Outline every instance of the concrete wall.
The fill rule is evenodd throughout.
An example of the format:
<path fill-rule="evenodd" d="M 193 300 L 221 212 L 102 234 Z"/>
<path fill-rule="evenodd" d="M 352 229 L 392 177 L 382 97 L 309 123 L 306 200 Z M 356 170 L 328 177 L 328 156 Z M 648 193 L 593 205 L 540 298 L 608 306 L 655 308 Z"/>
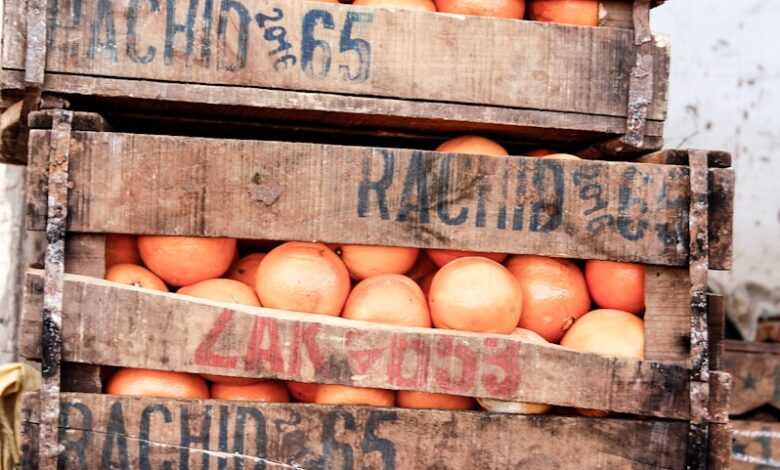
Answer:
<path fill-rule="evenodd" d="M 780 16 L 780 0 L 670 0 L 667 4 L 655 10 L 652 18 L 654 32 L 667 34 L 671 38 L 672 68 L 669 114 L 665 131 L 667 147 L 695 147 L 727 150 L 734 154 L 737 180 L 735 227 L 735 265 L 732 273 L 715 273 L 714 279 L 721 289 L 732 294 L 729 306 L 731 313 L 742 318 L 743 333 L 752 335 L 751 319 L 759 315 L 780 317 L 780 113 L 780 55 L 774 38 L 778 31 L 777 21 Z"/>
<path fill-rule="evenodd" d="M 0 164 L 0 364 L 15 360 L 17 347 L 15 339 L 20 285 L 19 281 L 18 262 L 21 249 L 21 232 L 23 204 L 22 198 L 23 192 L 23 180 L 24 172 L 22 167 Z"/>

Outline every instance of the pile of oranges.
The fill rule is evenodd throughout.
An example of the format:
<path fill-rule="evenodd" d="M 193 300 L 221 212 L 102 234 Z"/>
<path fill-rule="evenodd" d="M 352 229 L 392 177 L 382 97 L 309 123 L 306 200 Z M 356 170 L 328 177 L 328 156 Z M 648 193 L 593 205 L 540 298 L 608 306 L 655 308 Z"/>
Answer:
<path fill-rule="evenodd" d="M 599 0 L 593 0 L 419 0 L 320 0 L 329 3 L 350 3 L 354 5 L 389 8 L 408 9 L 414 10 L 480 16 L 520 19 L 527 19 L 536 21 L 589 26 L 597 26 L 599 22 Z"/>
<path fill-rule="evenodd" d="M 172 287 L 179 294 L 225 302 L 333 316 L 392 325 L 514 335 L 522 341 L 538 344 L 554 343 L 577 351 L 642 359 L 644 346 L 644 267 L 636 264 L 594 260 L 584 262 L 543 256 L 469 252 L 441 249 L 329 244 L 293 241 L 281 243 L 215 238 L 108 235 L 106 244 L 107 280 L 166 292 Z M 275 381 L 123 368 L 109 380 L 106 393 L 174 398 L 208 398 L 284 402 L 294 399 L 303 402 L 447 409 L 473 409 L 477 403 L 471 398 L 451 395 Z M 470 136 L 447 141 L 438 150 L 453 152 L 507 155 L 498 144 L 483 138 Z M 549 410 L 547 405 L 479 400 L 484 407 L 492 410 L 511 409 L 515 412 L 540 413 Z M 563 158 L 567 156 L 540 150 L 543 158 Z"/>

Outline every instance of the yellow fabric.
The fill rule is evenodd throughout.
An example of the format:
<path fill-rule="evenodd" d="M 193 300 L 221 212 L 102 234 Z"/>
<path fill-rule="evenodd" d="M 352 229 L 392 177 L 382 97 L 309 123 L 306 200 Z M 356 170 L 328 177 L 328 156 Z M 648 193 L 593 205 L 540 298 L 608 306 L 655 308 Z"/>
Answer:
<path fill-rule="evenodd" d="M 0 365 L 0 470 L 11 470 L 20 459 L 20 419 L 21 393 L 38 390 L 41 383 L 41 374 L 33 368 L 19 363 Z"/>

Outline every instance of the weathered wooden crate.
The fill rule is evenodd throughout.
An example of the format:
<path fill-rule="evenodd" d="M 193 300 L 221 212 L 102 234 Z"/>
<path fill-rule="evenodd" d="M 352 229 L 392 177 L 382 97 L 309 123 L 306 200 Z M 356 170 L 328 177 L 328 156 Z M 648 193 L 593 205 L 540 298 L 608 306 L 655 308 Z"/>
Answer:
<path fill-rule="evenodd" d="M 732 445 L 731 470 L 767 470 L 780 468 L 780 422 L 774 421 L 753 421 L 733 420 L 731 424 L 733 437 Z"/>
<path fill-rule="evenodd" d="M 762 407 L 767 406 L 780 410 L 780 345 L 772 343 L 763 343 L 739 341 L 724 341 L 723 367 L 733 378 L 733 386 L 730 415 L 735 416 L 747 414 Z"/>
<path fill-rule="evenodd" d="M 232 0 L 228 2 L 120 2 L 112 0 L 48 0 L 6 1 L 2 61 L 4 93 L 20 95 L 25 86 L 66 97 L 76 109 L 115 113 L 121 111 L 203 116 L 221 114 L 234 119 L 406 131 L 444 135 L 467 132 L 482 133 L 529 141 L 574 142 L 584 146 L 630 136 L 601 150 L 659 149 L 666 110 L 669 55 L 665 42 L 655 40 L 649 30 L 649 0 L 602 0 L 602 27 L 588 27 L 399 10 L 377 9 L 303 1 Z"/>
<path fill-rule="evenodd" d="M 675 152 L 650 155 L 645 160 L 663 163 L 627 163 L 454 155 L 399 149 L 77 131 L 60 128 L 30 132 L 29 226 L 37 231 L 46 227 L 46 206 L 65 195 L 59 185 L 53 194 L 47 170 L 64 158 L 68 163 L 67 224 L 49 231 L 54 240 L 67 230 L 61 332 L 63 368 L 60 425 L 64 450 L 59 458 L 65 468 L 140 467 L 171 461 L 224 468 L 300 465 L 306 468 L 353 468 L 356 462 L 368 468 L 656 468 L 704 468 L 708 437 L 711 468 L 723 468 L 728 457 L 727 412 L 728 376 L 708 369 L 706 300 L 692 302 L 703 289 L 702 268 L 729 266 L 733 174 L 721 154 L 712 154 L 710 169 L 703 153 Z M 306 314 L 223 304 L 104 282 L 104 233 L 143 233 L 310 240 L 461 249 L 647 262 L 645 359 L 641 361 L 578 353 L 557 347 L 530 345 L 508 336 L 386 326 Z M 139 367 L 446 393 L 612 411 L 614 418 L 597 419 L 569 416 L 508 416 L 485 413 L 150 399 L 100 395 L 100 367 Z M 41 311 L 45 298 L 43 271 L 28 272 L 21 349 L 27 358 L 41 358 Z M 34 465 L 39 427 L 38 396 L 30 395 L 25 403 L 28 465 Z"/>

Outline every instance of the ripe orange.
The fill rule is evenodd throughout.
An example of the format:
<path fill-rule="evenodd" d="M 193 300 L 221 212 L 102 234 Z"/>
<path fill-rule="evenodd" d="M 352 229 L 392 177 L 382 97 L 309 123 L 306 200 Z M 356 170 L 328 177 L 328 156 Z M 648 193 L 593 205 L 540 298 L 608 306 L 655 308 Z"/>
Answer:
<path fill-rule="evenodd" d="M 286 384 L 291 395 L 298 401 L 304 403 L 314 403 L 319 385 L 315 383 L 309 383 L 289 381 Z"/>
<path fill-rule="evenodd" d="M 391 407 L 395 405 L 396 395 L 395 391 L 389 390 L 370 388 L 355 387 L 331 384 L 323 384 L 318 387 L 315 402 L 319 404 L 344 405 L 363 405 L 385 407 Z"/>
<path fill-rule="evenodd" d="M 441 267 L 454 260 L 455 259 L 466 257 L 485 257 L 500 263 L 509 255 L 502 253 L 497 253 L 477 252 L 442 249 L 428 249 L 427 254 L 437 267 Z"/>
<path fill-rule="evenodd" d="M 430 327 L 431 321 L 426 298 L 422 290 L 411 278 L 398 274 L 386 274 L 368 278 L 357 284 L 349 295 L 342 314 L 343 318 L 403 326 Z"/>
<path fill-rule="evenodd" d="M 259 382 L 262 379 L 241 377 L 226 376 L 210 374 L 198 374 L 203 378 L 211 382 L 216 383 L 231 385 L 247 385 Z"/>
<path fill-rule="evenodd" d="M 543 414 L 549 411 L 552 407 L 548 405 L 540 403 L 522 402 L 515 402 L 482 398 L 476 399 L 482 407 L 491 412 L 522 414 Z M 549 344 L 542 336 L 528 329 L 517 328 L 512 332 L 512 336 L 518 337 L 521 341 L 533 344 Z"/>
<path fill-rule="evenodd" d="M 252 289 L 243 283 L 232 279 L 223 279 L 221 278 L 202 281 L 195 284 L 180 288 L 177 292 L 179 294 L 218 301 L 222 302 L 255 306 L 260 306 L 260 302 Z"/>
<path fill-rule="evenodd" d="M 528 6 L 528 19 L 538 21 L 577 25 L 592 26 L 598 26 L 599 22 L 599 0 L 530 0 Z"/>
<path fill-rule="evenodd" d="M 217 278 L 224 274 L 232 263 L 236 255 L 236 240 L 228 238 L 212 238 L 168 236 L 139 236 L 138 241 L 139 251 L 145 265 L 165 282 L 174 286 L 182 286 L 194 284 L 204 280 Z"/>
<path fill-rule="evenodd" d="M 149 270 L 141 266 L 132 264 L 116 264 L 108 268 L 104 279 L 114 282 L 155 290 L 168 292 L 168 288 L 162 280 Z"/>
<path fill-rule="evenodd" d="M 525 0 L 435 0 L 436 5 L 438 12 L 454 13 L 468 15 L 523 19 L 525 8 Z"/>
<path fill-rule="evenodd" d="M 198 375 L 176 372 L 145 369 L 121 368 L 109 380 L 105 389 L 107 394 L 118 395 L 144 396 L 162 398 L 187 399 L 209 399 L 209 391 L 206 382 Z"/>
<path fill-rule="evenodd" d="M 561 153 L 553 153 L 555 154 L 551 154 L 543 156 L 540 158 L 547 159 L 570 160 L 581 160 L 581 158 L 577 156 L 571 154 Z"/>
<path fill-rule="evenodd" d="M 274 380 L 263 380 L 249 385 L 235 385 L 220 383 L 213 383 L 211 386 L 211 397 L 214 399 L 265 402 L 279 402 L 281 403 L 290 401 L 288 391 L 284 383 Z"/>
<path fill-rule="evenodd" d="M 361 6 L 366 6 L 388 8 L 395 8 L 434 12 L 436 11 L 436 7 L 432 0 L 356 0 L 351 4 Z"/>
<path fill-rule="evenodd" d="M 642 313 L 645 308 L 645 296 L 644 292 L 645 280 L 645 266 L 640 264 L 594 260 L 586 261 L 585 272 L 588 287 L 593 298 L 597 305 L 603 308 L 622 310 L 636 314 Z"/>
<path fill-rule="evenodd" d="M 549 149 L 541 148 L 540 149 L 536 149 L 524 152 L 524 156 L 543 157 L 548 155 L 552 155 L 558 153 L 558 152 Z"/>
<path fill-rule="evenodd" d="M 427 409 L 458 410 L 470 410 L 474 408 L 476 404 L 474 398 L 440 393 L 431 393 L 416 391 L 398 391 L 397 398 L 398 406 L 402 408 Z"/>
<path fill-rule="evenodd" d="M 561 346 L 581 352 L 593 353 L 611 356 L 641 359 L 644 357 L 644 322 L 638 317 L 628 312 L 611 309 L 600 309 L 589 312 L 574 323 L 561 341 Z"/>
<path fill-rule="evenodd" d="M 467 331 L 510 334 L 517 325 L 522 313 L 522 293 L 519 284 L 511 272 L 497 262 L 481 257 L 467 257 L 457 259 L 442 267 L 435 275 L 430 289 L 429 302 L 432 320 L 435 327 Z"/>
<path fill-rule="evenodd" d="M 403 274 L 410 270 L 414 265 L 420 249 L 414 248 L 359 245 L 341 245 L 342 252 L 341 257 L 353 279 L 360 280 L 383 274 Z"/>
<path fill-rule="evenodd" d="M 478 136 L 467 135 L 448 140 L 437 147 L 436 152 L 452 153 L 471 154 L 499 156 L 507 156 L 508 154 L 505 148 L 493 140 Z M 435 3 L 450 3 L 450 0 L 439 0 Z M 473 3 L 477 5 L 482 5 L 485 3 L 474 1 Z M 460 2 L 462 0 L 454 0 L 452 3 Z M 498 0 L 499 3 L 505 0 Z"/>
<path fill-rule="evenodd" d="M 523 294 L 523 313 L 518 326 L 536 332 L 546 340 L 552 342 L 558 342 L 576 319 L 587 313 L 591 305 L 585 278 L 577 265 L 572 260 L 532 255 L 516 255 L 509 259 L 507 267 L 517 279 Z"/>
<path fill-rule="evenodd" d="M 130 264 L 141 265 L 141 258 L 138 249 L 136 236 L 132 235 L 114 234 L 107 234 L 105 238 L 105 265 L 107 269 L 117 264 Z"/>
<path fill-rule="evenodd" d="M 242 258 L 233 264 L 232 266 L 225 275 L 226 278 L 242 282 L 252 289 L 255 289 L 256 283 L 256 274 L 258 266 L 264 257 L 266 253 L 253 253 Z"/>
<path fill-rule="evenodd" d="M 341 259 L 331 250 L 321 243 L 287 242 L 268 253 L 258 267 L 256 279 L 256 290 L 261 302 L 265 307 L 338 316 L 349 293 L 351 284 L 348 271 Z"/>

